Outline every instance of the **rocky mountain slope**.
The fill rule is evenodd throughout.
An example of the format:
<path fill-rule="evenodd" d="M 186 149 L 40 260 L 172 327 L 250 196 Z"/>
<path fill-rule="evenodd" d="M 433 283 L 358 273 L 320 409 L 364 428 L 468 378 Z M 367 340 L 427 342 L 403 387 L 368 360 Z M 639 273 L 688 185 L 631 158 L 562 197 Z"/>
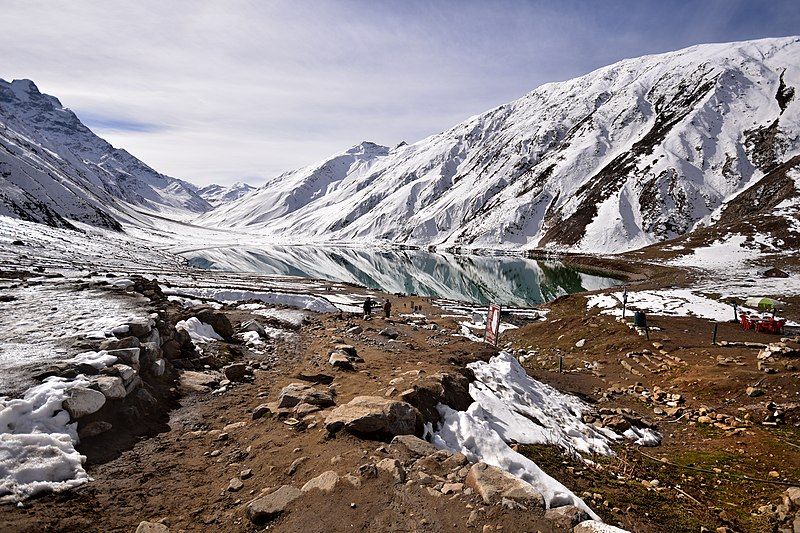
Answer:
<path fill-rule="evenodd" d="M 159 173 L 124 150 L 115 148 L 83 125 L 73 112 L 66 108 L 54 97 L 40 93 L 34 83 L 28 80 L 15 80 L 11 82 L 0 80 L 0 215 L 7 215 L 57 226 L 70 227 L 70 220 L 116 229 L 129 204 L 152 212 L 175 214 L 190 212 L 199 213 L 211 209 L 210 204 L 197 194 L 195 186 Z"/>
<path fill-rule="evenodd" d="M 690 232 L 699 225 L 714 223 L 730 201 L 746 190 L 755 195 L 763 178 L 791 163 L 800 152 L 800 105 L 795 94 L 800 83 L 800 37 L 701 45 L 674 52 L 625 60 L 572 80 L 546 84 L 518 100 L 473 117 L 449 130 L 412 144 L 389 148 L 366 142 L 320 163 L 278 176 L 248 196 L 197 218 L 197 223 L 219 227 L 251 228 L 301 240 L 375 241 L 452 246 L 523 248 L 550 247 L 602 252 L 630 250 Z M 798 196 L 796 187 L 780 187 L 781 198 L 771 197 L 771 206 Z"/>
<path fill-rule="evenodd" d="M 245 183 L 238 182 L 228 186 L 213 184 L 201 188 L 196 191 L 201 197 L 214 207 L 240 199 L 257 188 Z"/>

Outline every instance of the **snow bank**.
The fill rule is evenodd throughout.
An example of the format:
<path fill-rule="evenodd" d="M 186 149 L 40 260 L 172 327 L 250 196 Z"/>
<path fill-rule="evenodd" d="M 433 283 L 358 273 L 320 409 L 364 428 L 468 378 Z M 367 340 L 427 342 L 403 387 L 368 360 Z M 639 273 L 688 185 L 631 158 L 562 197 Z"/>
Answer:
<path fill-rule="evenodd" d="M 732 306 L 697 293 L 689 289 L 667 289 L 663 290 L 628 292 L 628 316 L 632 316 L 634 310 L 641 310 L 653 315 L 670 316 L 692 316 L 717 321 L 727 321 L 734 318 L 734 311 Z M 600 307 L 602 313 L 622 317 L 622 291 L 613 293 L 592 295 L 587 297 L 587 308 Z M 754 313 L 756 311 L 739 306 L 740 311 Z"/>
<path fill-rule="evenodd" d="M 306 313 L 297 310 L 277 309 L 264 309 L 262 310 L 255 310 L 253 313 L 257 315 L 275 319 L 280 322 L 288 324 L 294 327 L 301 327 L 307 319 Z"/>
<path fill-rule="evenodd" d="M 442 419 L 441 428 L 433 435 L 433 443 L 439 447 L 462 453 L 472 462 L 482 461 L 490 465 L 501 468 L 529 483 L 542 494 L 548 508 L 569 505 L 575 505 L 586 511 L 594 518 L 599 518 L 583 501 L 563 485 L 540 469 L 533 461 L 512 450 L 491 424 L 482 418 L 484 412 L 478 404 L 474 403 L 466 412 L 459 412 L 440 404 L 438 409 Z"/>
<path fill-rule="evenodd" d="M 18 501 L 44 491 L 58 492 L 80 485 L 90 480 L 82 466 L 86 458 L 78 453 L 74 447 L 78 440 L 76 423 L 70 423 L 69 415 L 62 407 L 63 400 L 68 398 L 70 388 L 88 386 L 90 382 L 82 377 L 69 381 L 62 378 L 52 377 L 46 379 L 42 384 L 32 387 L 19 399 L 0 398 L 0 502 Z"/>
<path fill-rule="evenodd" d="M 205 343 L 216 340 L 224 340 L 219 334 L 218 335 L 211 325 L 203 323 L 196 317 L 192 317 L 188 319 L 180 321 L 175 325 L 176 329 L 181 329 L 185 331 L 189 334 L 192 341 L 196 343 Z"/>
<path fill-rule="evenodd" d="M 262 292 L 214 288 L 186 288 L 179 291 L 197 297 L 217 300 L 228 303 L 250 300 L 256 300 L 275 305 L 280 305 L 322 313 L 329 313 L 338 312 L 338 308 L 325 299 L 314 295 L 277 292 Z"/>
<path fill-rule="evenodd" d="M 576 505 L 597 518 L 584 502 L 563 485 L 541 470 L 534 462 L 511 449 L 508 442 L 526 444 L 553 444 L 570 453 L 614 455 L 609 443 L 624 438 L 608 428 L 598 429 L 582 421 L 582 415 L 591 408 L 578 398 L 561 392 L 528 376 L 513 356 L 504 351 L 486 362 L 478 361 L 467 366 L 475 373 L 475 381 L 470 384 L 469 392 L 476 401 L 465 411 L 459 412 L 443 405 L 438 406 L 442 421 L 432 440 L 437 446 L 462 453 L 472 461 L 481 461 L 504 469 L 534 486 L 544 497 L 548 507 Z M 624 435 L 644 445 L 660 443 L 660 436 L 650 429 L 637 429 Z"/>

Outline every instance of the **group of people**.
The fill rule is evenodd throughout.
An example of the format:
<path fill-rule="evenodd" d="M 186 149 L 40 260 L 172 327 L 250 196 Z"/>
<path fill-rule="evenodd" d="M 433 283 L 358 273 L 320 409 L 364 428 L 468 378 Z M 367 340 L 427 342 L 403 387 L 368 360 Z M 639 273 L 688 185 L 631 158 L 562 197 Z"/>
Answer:
<path fill-rule="evenodd" d="M 363 313 L 365 319 L 371 316 L 373 308 L 378 307 L 378 302 L 373 300 L 368 296 L 363 303 Z M 390 317 L 392 305 L 390 300 L 386 299 L 382 306 L 383 311 L 386 319 Z"/>

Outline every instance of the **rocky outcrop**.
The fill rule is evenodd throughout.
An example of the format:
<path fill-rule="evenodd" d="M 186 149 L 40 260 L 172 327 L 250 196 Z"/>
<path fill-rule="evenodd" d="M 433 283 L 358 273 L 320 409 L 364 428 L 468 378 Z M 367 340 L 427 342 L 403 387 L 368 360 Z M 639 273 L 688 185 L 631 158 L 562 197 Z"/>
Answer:
<path fill-rule="evenodd" d="M 425 421 L 435 425 L 441 420 L 436 408 L 437 404 L 444 404 L 458 411 L 465 411 L 474 400 L 469 393 L 469 384 L 470 378 L 461 374 L 439 372 L 428 377 L 423 377 L 414 382 L 410 388 L 400 393 L 398 398 L 418 408 Z"/>
<path fill-rule="evenodd" d="M 353 434 L 378 438 L 385 438 L 399 435 L 422 434 L 422 418 L 418 410 L 408 403 L 376 396 L 358 396 L 348 403 L 335 408 L 327 417 L 325 421 L 325 427 L 332 435 L 343 429 Z"/>

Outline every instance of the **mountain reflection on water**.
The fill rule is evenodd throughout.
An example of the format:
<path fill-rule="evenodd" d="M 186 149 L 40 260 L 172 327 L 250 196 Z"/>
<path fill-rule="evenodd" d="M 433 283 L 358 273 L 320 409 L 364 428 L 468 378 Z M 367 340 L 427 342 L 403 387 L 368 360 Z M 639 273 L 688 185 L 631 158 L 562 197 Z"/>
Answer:
<path fill-rule="evenodd" d="M 329 246 L 275 246 L 266 248 L 220 247 L 182 253 L 195 268 L 307 277 L 339 282 L 347 282 L 392 293 L 414 294 L 482 304 L 493 302 L 508 306 L 524 307 L 545 302 L 565 294 L 614 286 L 621 282 L 612 278 L 581 272 L 560 262 L 537 260 L 513 256 L 466 255 L 413 250 L 360 249 Z"/>

